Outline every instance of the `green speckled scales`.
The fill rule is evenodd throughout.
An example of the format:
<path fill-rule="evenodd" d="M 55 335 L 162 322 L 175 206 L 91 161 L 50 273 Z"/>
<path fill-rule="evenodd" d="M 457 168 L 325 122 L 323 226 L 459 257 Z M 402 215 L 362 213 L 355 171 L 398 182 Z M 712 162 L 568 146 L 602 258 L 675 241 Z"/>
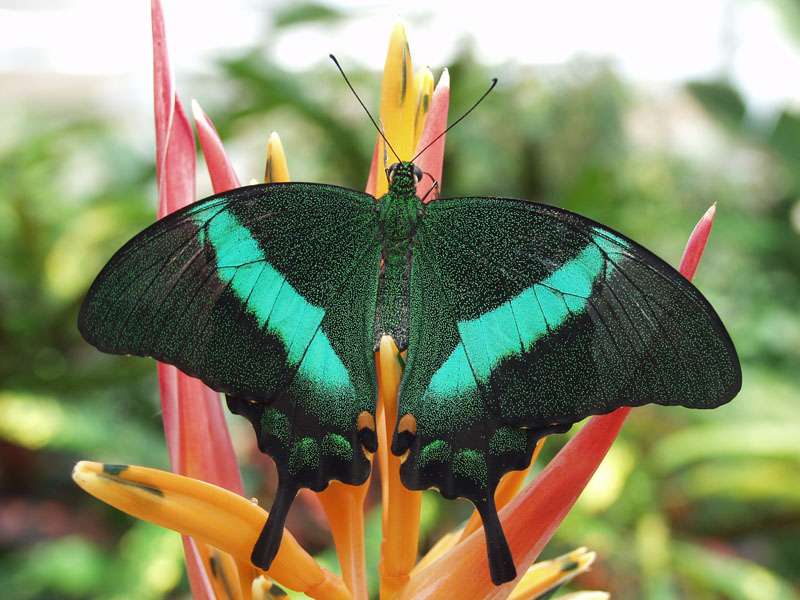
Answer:
<path fill-rule="evenodd" d="M 440 199 L 424 207 L 414 193 L 413 165 L 404 162 L 394 170 L 390 193 L 378 203 L 364 193 L 327 185 L 296 183 L 250 186 L 205 199 L 159 221 L 135 237 L 114 256 L 95 281 L 80 312 L 79 327 L 85 338 L 103 351 L 155 357 L 175 365 L 227 395 L 230 409 L 252 421 L 260 448 L 277 461 L 280 487 L 252 559 L 266 568 L 277 551 L 286 513 L 299 487 L 321 490 L 333 479 L 356 485 L 368 477 L 370 465 L 363 452 L 376 450 L 374 344 L 383 333 L 391 334 L 408 353 L 399 399 L 399 422 L 391 447 L 396 454 L 409 453 L 400 471 L 405 485 L 413 489 L 438 488 L 446 496 L 472 499 L 483 517 L 493 580 L 498 583 L 514 578 L 514 566 L 494 509 L 493 492 L 503 473 L 526 467 L 537 438 L 564 429 L 586 416 L 650 402 L 709 408 L 730 400 L 739 389 L 741 376 L 735 351 L 719 319 L 702 295 L 676 271 L 636 244 L 594 222 L 565 211 L 519 200 L 480 198 Z"/>
<path fill-rule="evenodd" d="M 414 414 L 417 426 L 414 438 L 395 432 L 393 452 L 411 451 L 400 469 L 403 483 L 411 489 L 438 488 L 445 497 L 466 497 L 476 503 L 486 529 L 492 575 L 496 582 L 513 578 L 514 568 L 494 509 L 494 490 L 504 473 L 528 466 L 536 440 L 549 433 L 564 431 L 587 415 L 607 413 L 619 407 L 653 403 L 711 409 L 730 400 L 740 390 L 741 374 L 735 349 L 719 318 L 700 292 L 679 273 L 644 248 L 601 225 L 568 211 L 521 200 L 498 198 L 440 199 L 428 205 L 417 230 L 410 281 L 410 334 L 406 367 L 400 390 L 398 415 Z"/>
<path fill-rule="evenodd" d="M 365 482 L 371 468 L 361 446 L 375 447 L 374 432 L 358 432 L 354 425 L 361 411 L 374 412 L 376 389 L 374 362 L 371 353 L 380 250 L 373 198 L 362 193 L 326 185 L 290 183 L 245 187 L 202 200 L 155 223 L 126 244 L 104 268 L 89 291 L 78 320 L 83 337 L 103 351 L 154 357 L 174 365 L 227 395 L 230 409 L 252 421 L 261 450 L 273 456 L 279 468 L 280 490 L 270 515 L 272 535 L 264 539 L 264 556 L 277 552 L 284 518 L 298 488 L 324 489 L 332 478 L 354 485 Z"/>

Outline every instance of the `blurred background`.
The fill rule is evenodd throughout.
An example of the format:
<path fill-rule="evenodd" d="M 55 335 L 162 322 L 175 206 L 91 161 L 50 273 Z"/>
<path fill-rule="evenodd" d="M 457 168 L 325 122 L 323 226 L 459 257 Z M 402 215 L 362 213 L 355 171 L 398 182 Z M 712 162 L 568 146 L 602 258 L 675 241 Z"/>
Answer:
<path fill-rule="evenodd" d="M 451 116 L 461 114 L 496 75 L 501 84 L 471 117 L 448 136 L 442 195 L 483 194 L 522 196 L 575 210 L 620 230 L 676 265 L 691 227 L 714 201 L 718 218 L 695 282 L 723 316 L 740 353 L 745 387 L 735 402 L 711 413 L 653 407 L 636 409 L 597 475 L 544 554 L 545 558 L 584 544 L 599 553 L 598 563 L 571 588 L 605 589 L 618 599 L 800 599 L 800 251 L 800 1 L 734 0 L 524 4 L 493 2 L 472 11 L 459 2 L 288 3 L 267 1 L 165 2 L 170 52 L 182 101 L 198 98 L 225 140 L 242 181 L 262 177 L 266 136 L 278 129 L 286 146 L 292 178 L 364 188 L 375 132 L 326 57 L 336 52 L 369 106 L 377 109 L 382 66 L 391 25 L 400 18 L 407 24 L 415 66 L 449 67 L 452 80 Z M 153 362 L 101 355 L 81 340 L 75 325 L 78 306 L 91 280 L 115 249 L 154 219 L 155 203 L 149 3 L 78 0 L 0 0 L 0 491 L 0 586 L 3 598 L 187 598 L 178 534 L 137 522 L 84 494 L 69 479 L 78 459 L 167 467 Z M 269 460 L 257 456 L 249 423 L 229 419 L 249 493 L 268 503 L 275 483 Z M 289 524 L 307 548 L 335 566 L 329 533 L 312 501 L 293 509 Z M 423 509 L 424 547 L 468 515 L 470 507 L 429 494 Z M 380 538 L 380 506 L 373 503 L 366 541 L 374 574 Z M 198 170 L 199 197 L 211 190 L 201 161 Z M 546 461 L 567 438 L 558 435 L 545 444 Z"/>

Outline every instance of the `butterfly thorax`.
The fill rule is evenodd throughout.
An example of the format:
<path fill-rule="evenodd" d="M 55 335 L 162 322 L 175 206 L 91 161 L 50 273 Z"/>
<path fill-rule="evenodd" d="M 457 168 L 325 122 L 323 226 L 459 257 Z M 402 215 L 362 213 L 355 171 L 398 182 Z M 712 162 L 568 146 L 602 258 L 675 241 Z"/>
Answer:
<path fill-rule="evenodd" d="M 375 324 L 375 342 L 376 348 L 382 335 L 391 335 L 401 350 L 407 346 L 408 334 L 408 287 L 412 258 L 413 241 L 416 231 L 417 221 L 424 205 L 416 194 L 417 177 L 413 163 L 402 162 L 394 165 L 389 169 L 390 185 L 388 193 L 379 199 L 377 208 L 379 221 L 382 251 L 382 258 Z"/>

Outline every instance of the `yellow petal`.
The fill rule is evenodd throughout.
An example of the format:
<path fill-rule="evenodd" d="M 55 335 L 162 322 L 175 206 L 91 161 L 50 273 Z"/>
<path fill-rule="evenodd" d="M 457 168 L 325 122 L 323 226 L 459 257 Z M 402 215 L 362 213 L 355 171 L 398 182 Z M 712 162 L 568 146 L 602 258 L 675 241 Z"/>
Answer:
<path fill-rule="evenodd" d="M 414 122 L 414 138 L 413 149 L 417 148 L 424 129 L 427 115 L 430 109 L 431 101 L 434 89 L 434 78 L 430 69 L 426 67 L 415 74 L 416 108 Z"/>
<path fill-rule="evenodd" d="M 248 564 L 251 551 L 268 515 L 266 511 L 244 498 L 227 490 L 202 481 L 155 469 L 123 465 L 106 465 L 90 462 L 78 462 L 73 471 L 73 480 L 87 492 L 115 507 L 134 516 L 188 535 L 230 554 L 241 564 Z M 289 532 L 285 530 L 279 551 L 267 574 L 286 587 L 303 592 L 314 598 L 348 599 L 350 595 L 341 579 L 323 568 L 301 547 Z"/>
<path fill-rule="evenodd" d="M 290 181 L 290 177 L 287 160 L 280 138 L 277 132 L 272 132 L 268 140 L 266 158 L 266 163 L 264 181 L 266 183 L 278 183 Z"/>
<path fill-rule="evenodd" d="M 579 548 L 563 556 L 550 560 L 537 563 L 530 567 L 509 596 L 509 600 L 533 600 L 552 589 L 567 582 L 579 574 L 587 570 L 595 560 L 596 554 L 584 548 Z"/>
<path fill-rule="evenodd" d="M 537 443 L 532 455 L 531 461 L 527 469 L 516 471 L 511 471 L 505 474 L 501 480 L 495 492 L 495 503 L 498 511 L 514 498 L 530 472 L 540 452 L 546 438 L 542 438 Z M 482 526 L 480 516 L 477 511 L 473 511 L 461 534 L 459 541 L 466 539 L 472 533 Z"/>
<path fill-rule="evenodd" d="M 610 600 L 611 596 L 608 592 L 600 591 L 583 591 L 559 596 L 558 600 Z"/>
<path fill-rule="evenodd" d="M 359 486 L 345 485 L 338 481 L 331 481 L 328 487 L 318 495 L 326 514 L 332 533 L 344 581 L 355 600 L 368 600 L 365 560 L 364 535 L 364 501 L 369 485 L 369 481 Z"/>
<path fill-rule="evenodd" d="M 421 500 L 422 493 L 406 489 L 400 479 L 401 458 L 388 451 L 397 417 L 397 394 L 402 373 L 401 356 L 393 339 L 385 335 L 381 340 L 377 358 L 378 370 L 378 417 L 379 461 L 382 469 L 383 495 L 383 535 L 379 570 L 381 581 L 381 600 L 393 599 L 406 584 L 417 559 Z"/>
<path fill-rule="evenodd" d="M 397 156 L 389 149 L 384 149 L 381 141 L 380 160 L 388 165 L 399 160 L 408 160 L 414 155 L 415 129 L 414 124 L 417 107 L 417 93 L 412 62 L 404 27 L 397 23 L 392 32 L 384 69 L 381 92 L 380 124 L 386 137 Z M 381 197 L 388 189 L 388 184 L 383 169 L 379 167 L 375 197 Z"/>
<path fill-rule="evenodd" d="M 205 566 L 211 584 L 217 598 L 221 598 L 233 600 L 249 600 L 249 590 L 244 590 L 235 559 L 229 554 L 202 542 L 197 541 L 196 545 Z M 248 588 L 253 575 L 246 579 Z"/>

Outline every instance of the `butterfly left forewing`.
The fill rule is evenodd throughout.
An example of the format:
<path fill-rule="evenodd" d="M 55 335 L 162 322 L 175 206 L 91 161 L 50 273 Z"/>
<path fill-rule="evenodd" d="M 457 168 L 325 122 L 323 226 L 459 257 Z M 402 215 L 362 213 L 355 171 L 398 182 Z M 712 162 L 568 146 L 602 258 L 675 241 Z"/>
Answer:
<path fill-rule="evenodd" d="M 536 440 L 546 433 L 562 430 L 589 415 L 650 402 L 710 408 L 732 399 L 740 387 L 741 376 L 735 350 L 717 315 L 699 292 L 677 272 L 639 245 L 598 224 L 567 211 L 518 200 L 490 198 L 462 198 L 431 202 L 422 218 L 415 241 L 410 290 L 411 333 L 407 363 L 399 400 L 399 423 L 415 421 L 415 435 L 395 433 L 393 451 L 410 452 L 401 469 L 404 483 L 414 489 L 436 486 L 448 497 L 462 496 L 473 500 L 485 519 L 491 516 L 494 487 L 505 472 L 526 467 Z M 509 578 L 514 570 L 505 546 L 496 539 L 497 527 L 490 522 L 490 564 L 495 582 Z"/>

